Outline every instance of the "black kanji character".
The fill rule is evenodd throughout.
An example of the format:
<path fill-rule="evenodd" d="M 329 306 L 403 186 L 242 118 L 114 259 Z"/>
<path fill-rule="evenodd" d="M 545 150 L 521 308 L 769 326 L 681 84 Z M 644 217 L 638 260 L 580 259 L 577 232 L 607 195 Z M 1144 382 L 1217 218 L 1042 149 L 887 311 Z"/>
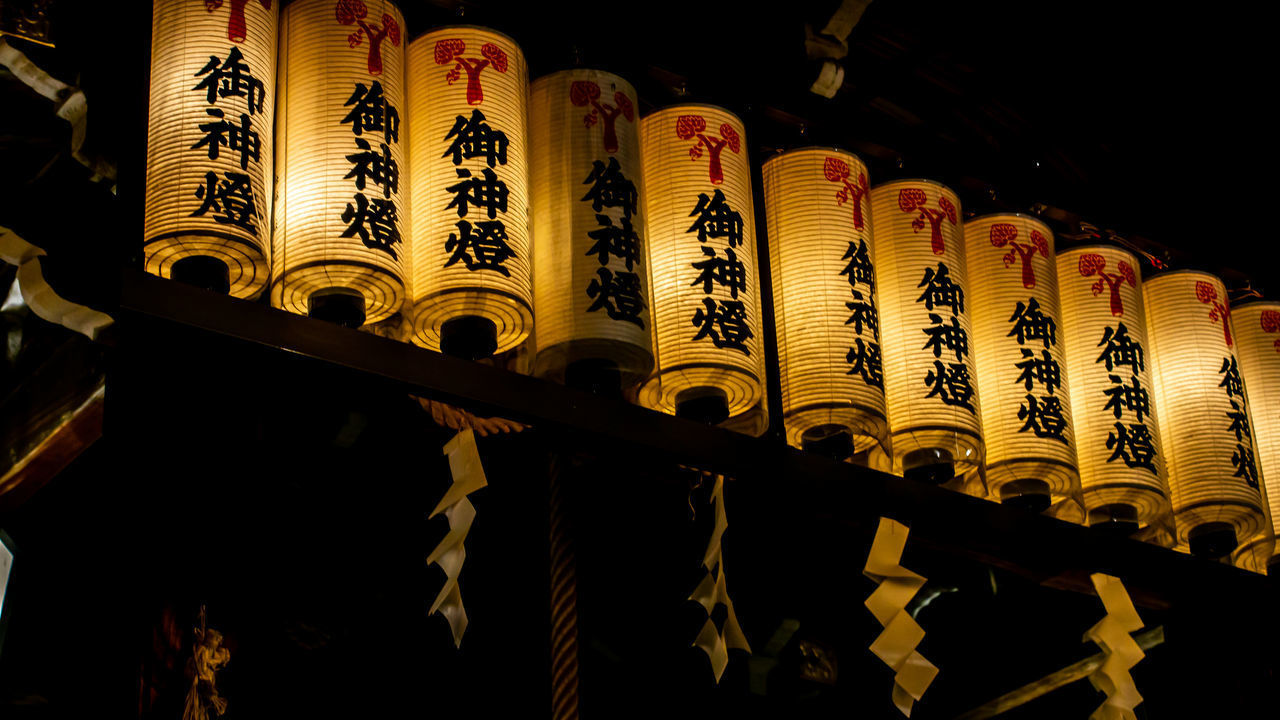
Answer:
<path fill-rule="evenodd" d="M 358 235 L 366 247 L 386 252 L 393 258 L 398 258 L 397 253 L 393 246 L 401 242 L 400 232 L 397 226 L 398 220 L 397 208 L 394 201 L 376 198 L 369 200 L 362 192 L 353 196 L 357 205 L 347 203 L 341 219 L 349 224 L 340 237 L 348 238 Z"/>
<path fill-rule="evenodd" d="M 260 161 L 260 139 L 258 133 L 252 129 L 250 117 L 246 114 L 241 114 L 239 126 L 226 121 L 222 110 L 215 108 L 208 108 L 205 113 L 219 120 L 197 126 L 206 135 L 190 148 L 207 147 L 209 159 L 218 159 L 220 147 L 225 147 L 229 150 L 240 154 L 240 167 L 247 170 L 248 160 Z"/>
<path fill-rule="evenodd" d="M 874 292 L 875 286 L 875 275 L 869 254 L 869 249 L 865 240 L 860 239 L 856 245 L 851 240 L 842 259 L 850 260 L 840 274 L 847 276 L 851 287 L 858 282 L 862 282 L 868 285 L 870 292 Z"/>
<path fill-rule="evenodd" d="M 604 208 L 621 208 L 623 212 L 622 218 L 629 221 L 635 212 L 638 204 L 638 193 L 633 182 L 625 177 L 616 158 L 611 156 L 607 165 L 599 160 L 593 161 L 592 171 L 583 182 L 592 186 L 580 200 L 591 202 L 592 209 L 599 214 Z"/>
<path fill-rule="evenodd" d="M 1024 384 L 1025 389 L 1029 392 L 1033 390 L 1033 383 L 1039 382 L 1050 395 L 1054 395 L 1057 388 L 1061 386 L 1061 373 L 1059 364 L 1055 361 L 1047 350 L 1041 350 L 1041 357 L 1037 358 L 1032 350 L 1022 347 L 1021 354 L 1024 359 L 1014 364 L 1021 372 L 1016 381 Z"/>
<path fill-rule="evenodd" d="M 921 296 L 917 298 L 916 302 L 923 302 L 927 310 L 931 311 L 937 306 L 950 307 L 953 316 L 964 311 L 964 293 L 962 288 L 951 280 L 949 269 L 944 263 L 938 262 L 936 270 L 932 268 L 926 268 L 922 280 L 916 287 L 925 289 Z"/>
<path fill-rule="evenodd" d="M 1232 411 L 1226 413 L 1226 415 L 1231 421 L 1228 430 L 1234 433 L 1237 441 L 1241 441 L 1248 437 L 1252 443 L 1252 437 L 1247 415 L 1241 407 L 1235 400 L 1231 400 Z"/>
<path fill-rule="evenodd" d="M 707 258 L 699 262 L 692 263 L 693 268 L 701 271 L 691 286 L 702 285 L 704 293 L 710 294 L 715 283 L 729 290 L 731 297 L 737 299 L 739 290 L 746 288 L 747 278 L 745 265 L 736 256 L 735 251 L 731 248 L 725 248 L 725 258 L 718 257 L 714 248 L 703 246 L 702 251 Z"/>
<path fill-rule="evenodd" d="M 601 227 L 586 234 L 597 242 L 587 251 L 586 255 L 596 255 L 601 265 L 607 265 L 611 256 L 624 260 L 627 270 L 633 270 L 633 265 L 640 262 L 640 238 L 633 228 L 630 219 L 624 215 L 620 220 L 620 225 L 615 226 L 611 217 L 603 214 L 596 214 L 596 220 Z"/>
<path fill-rule="evenodd" d="M 190 215 L 194 217 L 201 216 L 210 211 L 217 213 L 213 219 L 218 223 L 235 225 L 256 235 L 258 231 L 253 222 L 258 213 L 249 175 L 241 173 L 223 172 L 225 180 L 219 180 L 215 172 L 206 172 L 205 183 L 195 190 L 195 197 L 203 200 L 202 205 Z"/>
<path fill-rule="evenodd" d="M 469 271 L 493 270 L 509 277 L 511 272 L 504 266 L 505 260 L 518 257 L 508 244 L 509 237 L 502 221 L 483 221 L 476 223 L 474 234 L 472 224 L 464 219 L 457 223 L 458 233 L 451 233 L 445 244 L 445 251 L 453 253 L 443 267 L 448 267 L 462 260 Z"/>
<path fill-rule="evenodd" d="M 509 191 L 505 182 L 497 178 L 493 170 L 484 167 L 481 177 L 474 177 L 469 169 L 463 168 L 456 168 L 455 172 L 460 181 L 444 189 L 455 196 L 446 209 L 456 209 L 459 217 L 467 217 L 469 206 L 473 205 L 486 211 L 489 218 L 494 219 L 498 212 L 507 213 Z"/>
<path fill-rule="evenodd" d="M 1064 432 L 1067 424 L 1062 412 L 1062 406 L 1059 398 L 1054 396 L 1042 397 L 1038 398 L 1028 392 L 1025 403 L 1021 405 L 1018 414 L 1018 419 L 1025 421 L 1019 432 L 1032 431 L 1036 437 L 1054 439 L 1067 444 Z"/>
<path fill-rule="evenodd" d="M 863 294 L 855 289 L 851 291 L 854 298 L 854 302 L 845 302 L 846 306 L 852 313 L 849 319 L 845 321 L 845 325 L 853 324 L 856 333 L 862 334 L 864 326 L 868 327 L 872 332 L 874 338 L 878 340 L 879 320 L 877 308 L 868 300 L 864 300 Z"/>
<path fill-rule="evenodd" d="M 386 100 L 380 82 L 375 80 L 368 89 L 363 83 L 356 83 L 354 92 L 344 104 L 344 107 L 352 107 L 351 111 L 341 120 L 340 124 L 350 123 L 354 134 L 359 137 L 366 131 L 375 133 L 382 132 L 387 143 L 397 142 L 400 120 L 397 109 Z"/>
<path fill-rule="evenodd" d="M 1148 391 L 1141 387 L 1137 376 L 1130 376 L 1130 385 L 1125 385 L 1121 377 L 1116 375 L 1108 375 L 1113 385 L 1102 392 L 1110 398 L 1103 408 L 1112 410 L 1115 418 L 1120 419 L 1124 410 L 1134 413 L 1136 421 L 1140 423 L 1151 413 Z"/>
<path fill-rule="evenodd" d="M 945 363 L 935 360 L 933 370 L 929 371 L 924 382 L 930 389 L 925 398 L 938 396 L 945 405 L 962 407 L 973 413 L 977 413 L 970 402 L 974 394 L 968 367 L 962 363 Z"/>
<path fill-rule="evenodd" d="M 1014 312 L 1009 321 L 1014 325 L 1006 337 L 1016 337 L 1019 344 L 1024 344 L 1028 341 L 1042 340 L 1044 348 L 1048 348 L 1056 343 L 1056 322 L 1050 317 L 1044 315 L 1036 298 L 1031 297 L 1025 305 L 1022 301 L 1017 302 Z"/>
<path fill-rule="evenodd" d="M 465 159 L 484 158 L 491 169 L 497 164 L 506 165 L 507 159 L 508 139 L 504 132 L 492 129 L 485 121 L 485 116 L 477 109 L 472 112 L 470 119 L 458 114 L 445 140 L 452 139 L 452 143 L 441 157 L 452 157 L 453 164 L 458 165 Z"/>
<path fill-rule="evenodd" d="M 696 311 L 691 323 L 700 330 L 692 339 L 695 341 L 709 336 L 716 348 L 728 348 L 740 351 L 745 355 L 751 354 L 745 342 L 755 335 L 747 323 L 744 303 L 740 301 L 715 300 L 711 298 L 703 298 L 704 307 Z"/>
<path fill-rule="evenodd" d="M 940 315 L 930 313 L 929 318 L 933 325 L 922 330 L 929 338 L 921 348 L 927 350 L 931 348 L 935 357 L 940 357 L 941 353 L 944 348 L 955 353 L 957 363 L 968 354 L 967 334 L 959 324 L 957 318 L 952 316 L 949 324 L 944 324 Z"/>
<path fill-rule="evenodd" d="M 1123 422 L 1115 422 L 1113 432 L 1109 433 L 1106 447 L 1113 450 L 1112 455 L 1107 459 L 1108 463 L 1120 458 L 1129 468 L 1142 467 L 1155 474 L 1156 470 L 1153 462 L 1156 452 L 1150 431 L 1146 425 L 1137 423 L 1126 426 Z"/>
<path fill-rule="evenodd" d="M 1232 457 L 1232 463 L 1237 467 L 1233 476 L 1243 478 L 1249 486 L 1255 489 L 1259 487 L 1258 475 L 1252 446 L 1238 443 Z"/>
<path fill-rule="evenodd" d="M 361 138 L 354 140 L 358 148 L 363 151 L 345 157 L 353 166 L 344 179 L 354 178 L 357 189 L 365 190 L 366 180 L 372 180 L 373 183 L 382 187 L 385 197 L 389 198 L 392 192 L 398 192 L 398 182 L 399 174 L 397 162 L 390 156 L 389 147 L 386 143 L 380 144 L 380 152 L 372 150 L 369 143 Z"/>
<path fill-rule="evenodd" d="M 1221 368 L 1218 372 L 1224 376 L 1218 387 L 1224 388 L 1229 398 L 1234 397 L 1244 398 L 1244 389 L 1235 357 L 1224 358 Z"/>
<path fill-rule="evenodd" d="M 207 90 L 207 103 L 214 104 L 218 98 L 235 97 L 245 97 L 250 115 L 261 112 L 266 90 L 262 81 L 254 78 L 239 49 L 232 46 L 225 62 L 212 55 L 209 61 L 194 77 L 207 76 L 192 90 Z"/>
<path fill-rule="evenodd" d="M 855 338 L 855 346 L 850 349 L 846 356 L 846 361 L 851 364 L 851 368 L 846 374 L 859 374 L 868 385 L 883 389 L 883 370 L 880 345 L 874 342 L 866 343 L 860 338 Z"/>
<path fill-rule="evenodd" d="M 1120 322 L 1114 330 L 1109 326 L 1105 328 L 1103 336 L 1097 347 L 1106 346 L 1095 362 L 1105 363 L 1106 370 L 1110 371 L 1120 366 L 1126 365 L 1133 369 L 1134 373 L 1144 370 L 1145 366 L 1143 349 L 1141 344 L 1132 339 L 1124 323 Z"/>
<path fill-rule="evenodd" d="M 729 206 L 722 191 L 717 189 L 711 199 L 704 193 L 700 193 L 697 205 L 689 216 L 697 218 L 694 223 L 686 232 L 697 232 L 699 241 L 705 243 L 708 239 L 726 238 L 729 247 L 736 247 L 742 244 L 744 227 L 740 214 Z"/>
<path fill-rule="evenodd" d="M 597 268 L 598 279 L 593 279 L 587 289 L 587 295 L 595 300 L 586 310 L 591 312 L 604 308 L 611 319 L 632 322 L 643 329 L 644 323 L 640 315 L 645 306 L 639 275 L 635 273 L 621 272 L 613 273 L 608 268 Z"/>

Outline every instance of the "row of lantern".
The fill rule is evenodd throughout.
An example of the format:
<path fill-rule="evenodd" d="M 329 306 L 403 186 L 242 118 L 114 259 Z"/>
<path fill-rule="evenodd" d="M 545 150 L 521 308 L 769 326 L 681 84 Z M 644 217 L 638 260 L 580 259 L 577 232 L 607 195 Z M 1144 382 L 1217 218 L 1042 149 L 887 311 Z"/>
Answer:
<path fill-rule="evenodd" d="M 533 333 L 535 375 L 607 374 L 639 389 L 640 403 L 667 412 L 763 428 L 764 378 L 750 170 L 741 120 L 718 107 L 685 105 L 637 118 L 634 88 L 616 75 L 579 68 L 528 83 L 523 54 L 510 38 L 478 27 L 447 27 L 403 43 L 403 20 L 393 2 L 297 0 L 282 11 L 266 0 L 229 6 L 167 0 L 154 3 L 145 241 L 148 270 L 166 276 L 217 270 L 234 296 L 252 297 L 268 286 L 272 305 L 303 314 L 350 314 L 353 325 L 404 313 L 417 344 L 474 358 L 513 349 Z M 1224 286 L 1210 275 L 1172 272 L 1141 283 L 1136 258 L 1120 248 L 1089 247 L 1054 254 L 1052 232 L 1033 217 L 997 214 L 962 223 L 959 197 L 930 181 L 900 181 L 871 188 L 865 164 L 844 151 L 809 148 L 772 157 L 763 168 L 786 431 L 790 444 L 858 456 L 873 467 L 921 477 L 976 479 L 997 499 L 1068 506 L 1082 494 L 1087 520 L 1167 529 L 1171 506 L 1181 546 L 1241 543 L 1237 561 L 1256 570 L 1270 558 L 1271 532 L 1259 486 L 1263 465 L 1279 480 L 1280 424 L 1260 415 L 1252 426 L 1242 387 L 1247 383 L 1258 407 L 1274 407 L 1280 393 L 1280 356 L 1262 347 L 1280 324 L 1275 309 L 1240 308 L 1234 339 Z"/>

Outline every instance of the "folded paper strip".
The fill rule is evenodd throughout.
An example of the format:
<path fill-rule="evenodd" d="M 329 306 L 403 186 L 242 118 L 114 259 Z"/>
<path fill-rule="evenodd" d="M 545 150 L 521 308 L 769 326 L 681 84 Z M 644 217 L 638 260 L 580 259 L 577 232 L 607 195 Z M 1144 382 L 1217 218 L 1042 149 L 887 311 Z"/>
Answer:
<path fill-rule="evenodd" d="M 882 516 L 863 574 L 878 583 L 878 587 L 864 603 L 885 629 L 870 646 L 871 651 L 896 672 L 892 698 L 895 706 L 906 716 L 910 716 L 913 703 L 919 700 L 938 673 L 938 669 L 915 650 L 925 635 L 924 630 L 904 608 L 927 579 L 899 565 L 909 530 L 907 526 Z"/>
<path fill-rule="evenodd" d="M 443 512 L 449 522 L 450 531 L 427 558 L 427 565 L 436 564 L 445 572 L 446 580 L 430 609 L 430 614 L 442 614 L 450 625 L 455 645 L 459 647 L 468 622 L 458 582 L 458 578 L 465 560 L 464 541 L 476 517 L 476 510 L 466 497 L 470 494 L 488 485 L 479 455 L 473 430 L 466 429 L 454 436 L 444 447 L 444 454 L 448 457 L 453 484 L 428 517 L 435 517 Z"/>

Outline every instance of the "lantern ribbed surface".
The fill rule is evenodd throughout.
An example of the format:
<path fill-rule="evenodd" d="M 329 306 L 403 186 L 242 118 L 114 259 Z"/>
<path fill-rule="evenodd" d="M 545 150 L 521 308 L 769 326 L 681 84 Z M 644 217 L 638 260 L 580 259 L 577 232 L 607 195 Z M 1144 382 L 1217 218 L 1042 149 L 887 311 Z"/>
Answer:
<path fill-rule="evenodd" d="M 531 85 L 530 130 L 534 288 L 534 306 L 536 311 L 534 375 L 561 379 L 568 364 L 585 361 L 606 361 L 615 365 L 628 387 L 648 376 L 654 364 L 651 342 L 649 260 L 645 243 L 639 122 L 635 89 L 619 76 L 595 70 L 576 68 L 540 78 Z"/>
<path fill-rule="evenodd" d="M 238 297 L 255 297 L 268 282 L 270 271 L 272 177 L 278 4 L 259 0 L 211 9 L 203 3 L 180 0 L 157 0 L 153 5 L 152 45 L 144 237 L 146 271 L 169 278 L 174 262 L 197 255 L 217 258 L 228 266 L 231 295 Z"/>
<path fill-rule="evenodd" d="M 403 18 L 394 3 L 350 0 L 299 0 L 288 5 L 281 17 L 280 76 L 281 99 L 276 139 L 282 160 L 273 261 L 272 305 L 293 312 L 307 315 L 313 295 L 340 290 L 355 291 L 364 298 L 365 323 L 375 323 L 397 312 L 405 298 L 403 269 L 409 250 L 407 172 Z"/>
<path fill-rule="evenodd" d="M 1262 530 L 1264 523 L 1258 471 L 1242 377 L 1239 373 L 1226 290 L 1221 280 L 1211 274 L 1195 271 L 1175 271 L 1154 276 L 1143 283 L 1142 291 L 1150 337 L 1150 359 L 1155 387 L 1152 397 L 1159 415 L 1161 443 L 1166 455 L 1172 504 L 1179 542 L 1187 541 L 1191 533 L 1213 522 L 1230 524 L 1242 545 Z"/>
<path fill-rule="evenodd" d="M 951 189 L 929 180 L 903 180 L 876 186 L 870 191 L 881 329 L 885 386 L 895 473 L 910 469 L 913 457 L 943 451 L 954 465 L 957 476 L 975 471 L 985 455 L 980 423 L 980 407 L 972 351 L 973 338 L 959 198 Z"/>
<path fill-rule="evenodd" d="M 972 219 L 964 224 L 966 252 L 978 385 L 982 402 L 981 413 L 986 452 L 987 485 L 997 498 L 1008 483 L 1027 480 L 1045 482 L 1054 502 L 1079 495 L 1079 476 L 1077 471 L 1056 273 L 1053 260 L 1054 236 L 1047 226 L 1037 219 L 1019 214 L 996 214 Z"/>
<path fill-rule="evenodd" d="M 1250 404 L 1258 470 L 1262 475 L 1267 521 L 1262 531 L 1249 539 L 1241 538 L 1242 547 L 1236 558 L 1236 565 L 1258 572 L 1263 572 L 1274 553 L 1275 520 L 1280 517 L 1280 414 L 1276 410 L 1280 405 L 1280 302 L 1264 301 L 1243 304 L 1231 309 L 1231 322 L 1239 368 Z"/>
<path fill-rule="evenodd" d="M 527 142 L 528 72 L 523 52 L 511 38 L 480 27 L 452 26 L 434 30 L 413 41 L 408 50 L 413 253 L 411 292 L 414 304 L 413 341 L 425 347 L 440 350 L 442 326 L 448 321 L 466 317 L 484 318 L 496 326 L 497 353 L 511 350 L 528 338 L 533 326 Z"/>
<path fill-rule="evenodd" d="M 769 251 L 782 387 L 782 403 L 788 443 L 799 448 L 804 440 L 843 429 L 852 435 L 854 453 L 888 446 L 888 424 L 885 405 L 867 167 L 856 155 L 837 149 L 803 148 L 776 155 L 763 165 L 764 196 L 769 230 Z"/>
<path fill-rule="evenodd" d="M 764 400 L 764 371 L 750 167 L 742 122 L 733 114 L 717 106 L 692 104 L 667 108 L 648 115 L 641 122 L 646 225 L 648 230 L 653 285 L 656 374 L 641 388 L 640 401 L 645 406 L 673 414 L 682 399 L 709 391 L 725 393 L 730 417 L 746 412 Z"/>
<path fill-rule="evenodd" d="M 1064 369 L 1071 382 L 1071 408 L 1079 472 L 1085 508 L 1090 524 L 1115 517 L 1144 526 L 1167 523 L 1169 508 L 1166 492 L 1165 458 L 1160 449 L 1160 437 L 1154 411 L 1138 412 L 1109 404 L 1118 386 L 1143 389 L 1155 404 L 1146 323 L 1143 313 L 1138 261 L 1132 254 L 1120 248 L 1099 245 L 1063 250 L 1057 254 L 1056 269 L 1062 323 L 1060 327 L 1065 358 Z"/>

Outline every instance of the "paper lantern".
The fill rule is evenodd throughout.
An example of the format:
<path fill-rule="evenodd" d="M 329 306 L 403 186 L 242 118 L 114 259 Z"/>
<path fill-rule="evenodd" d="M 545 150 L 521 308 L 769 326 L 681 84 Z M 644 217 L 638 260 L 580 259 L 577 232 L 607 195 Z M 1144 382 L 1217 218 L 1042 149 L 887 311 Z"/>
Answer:
<path fill-rule="evenodd" d="M 1255 461 L 1263 481 L 1264 509 L 1268 521 L 1261 532 L 1244 542 L 1235 559 L 1236 565 L 1261 573 L 1274 559 L 1275 520 L 1280 519 L 1280 415 L 1275 409 L 1280 407 L 1280 301 L 1256 301 L 1238 305 L 1231 309 L 1231 324 L 1240 374 L 1244 382 L 1250 405 L 1256 451 Z"/>
<path fill-rule="evenodd" d="M 1230 310 L 1225 287 L 1218 277 L 1199 271 L 1175 271 L 1154 276 L 1145 282 L 1142 289 L 1150 337 L 1150 362 L 1155 385 L 1152 395 L 1159 418 L 1161 443 L 1166 456 L 1173 511 L 1179 541 L 1188 543 L 1193 554 L 1220 556 L 1262 531 L 1264 522 L 1260 484 L 1248 406 L 1232 338 Z M 1131 397 L 1129 385 L 1119 386 L 1108 402 L 1128 405 Z"/>
<path fill-rule="evenodd" d="M 895 472 L 943 483 L 953 475 L 968 476 L 979 467 L 985 453 L 980 424 L 979 394 L 971 350 L 973 342 L 959 198 L 951 189 L 930 180 L 903 180 L 873 187 L 870 194 L 876 254 L 877 289 L 881 311 L 881 331 L 885 387 Z"/>
<path fill-rule="evenodd" d="M 534 258 L 534 305 L 536 309 L 534 374 L 564 381 L 565 372 L 618 374 L 624 386 L 634 385 L 649 374 L 654 364 L 650 333 L 649 262 L 645 241 L 645 222 L 640 201 L 642 186 L 639 122 L 635 89 L 621 77 L 596 70 L 572 69 L 544 77 L 532 83 L 530 112 Z"/>
<path fill-rule="evenodd" d="M 888 452 L 888 433 L 880 343 L 880 318 L 876 303 L 876 280 L 867 167 L 857 156 L 839 149 L 804 148 L 777 155 L 763 165 L 764 194 L 769 232 L 769 252 L 781 374 L 783 417 L 789 444 L 816 450 L 836 444 L 839 456 L 869 451 Z"/>
<path fill-rule="evenodd" d="M 165 277 L 179 276 L 209 286 L 221 286 L 237 298 L 257 295 L 268 282 L 270 272 L 272 175 L 278 4 L 267 0 L 206 3 L 183 0 L 157 0 L 153 5 L 152 47 L 144 233 L 145 266 L 148 272 Z"/>
<path fill-rule="evenodd" d="M 1145 398 L 1153 398 L 1147 330 L 1142 308 L 1139 268 L 1136 258 L 1122 248 L 1098 245 L 1058 251 L 1056 267 L 1061 314 L 1061 337 L 1065 358 L 1064 369 L 1071 382 L 1071 410 L 1082 491 L 1088 522 L 1126 529 L 1158 528 L 1169 523 L 1164 460 L 1155 413 Z M 1134 410 L 1112 400 L 1126 392 L 1134 396 Z"/>
<path fill-rule="evenodd" d="M 645 210 L 653 280 L 656 374 L 641 388 L 640 403 L 662 411 L 713 421 L 746 413 L 763 401 L 765 380 L 760 322 L 751 174 L 742 121 L 721 107 L 689 104 L 667 108 L 641 119 Z"/>
<path fill-rule="evenodd" d="M 348 324 L 375 323 L 397 312 L 405 298 L 403 266 L 407 256 L 407 173 L 405 169 L 403 17 L 394 3 L 354 0 L 301 0 L 288 4 L 281 17 L 280 75 L 281 100 L 276 136 L 283 163 L 278 199 L 271 304 L 302 315 L 327 305 L 347 306 L 355 316 Z"/>
<path fill-rule="evenodd" d="M 523 53 L 512 39 L 488 29 L 454 25 L 429 32 L 409 44 L 410 161 L 412 182 L 414 342 L 428 348 L 475 357 L 511 350 L 526 339 L 533 326 L 527 151 L 528 75 Z"/>
<path fill-rule="evenodd" d="M 964 223 L 969 302 L 974 335 L 977 382 L 982 402 L 981 415 L 986 451 L 986 473 L 989 490 L 1002 500 L 1023 502 L 1042 509 L 1063 499 L 1079 497 L 1079 488 L 1061 322 L 1053 254 L 1054 236 L 1046 225 L 1034 218 L 1015 213 L 982 216 Z"/>

